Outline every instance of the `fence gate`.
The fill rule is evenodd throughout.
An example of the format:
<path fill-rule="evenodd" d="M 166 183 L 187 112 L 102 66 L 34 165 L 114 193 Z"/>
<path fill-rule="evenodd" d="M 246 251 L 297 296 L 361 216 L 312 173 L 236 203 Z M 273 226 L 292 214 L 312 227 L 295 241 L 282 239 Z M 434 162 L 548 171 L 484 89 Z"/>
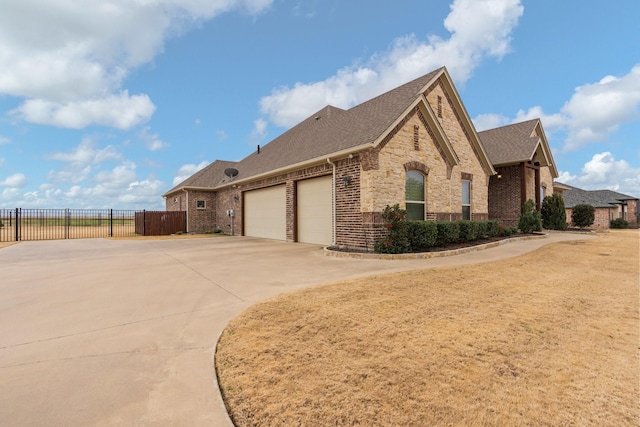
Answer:
<path fill-rule="evenodd" d="M 187 221 L 186 211 L 143 211 L 135 213 L 135 230 L 136 234 L 144 236 L 163 235 L 168 235 L 186 231 Z"/>

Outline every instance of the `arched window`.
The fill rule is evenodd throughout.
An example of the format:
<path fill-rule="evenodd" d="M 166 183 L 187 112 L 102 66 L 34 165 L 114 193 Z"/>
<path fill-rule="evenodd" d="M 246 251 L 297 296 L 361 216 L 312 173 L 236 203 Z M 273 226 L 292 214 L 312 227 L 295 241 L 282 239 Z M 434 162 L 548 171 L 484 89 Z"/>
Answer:
<path fill-rule="evenodd" d="M 408 220 L 425 220 L 425 176 L 420 172 L 413 170 L 406 171 L 406 180 L 405 189 L 407 217 Z"/>

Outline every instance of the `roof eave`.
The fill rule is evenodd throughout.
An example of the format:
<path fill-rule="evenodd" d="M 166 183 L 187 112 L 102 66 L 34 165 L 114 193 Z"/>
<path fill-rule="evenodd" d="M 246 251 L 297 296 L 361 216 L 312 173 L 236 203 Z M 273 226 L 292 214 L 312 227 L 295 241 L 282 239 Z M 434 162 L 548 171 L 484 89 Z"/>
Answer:
<path fill-rule="evenodd" d="M 337 160 L 348 157 L 350 154 L 354 154 L 372 147 L 371 143 L 368 143 L 320 156 L 290 165 L 258 174 L 235 180 L 234 181 L 218 185 L 210 190 L 216 191 L 234 185 L 241 184 L 259 179 L 262 179 L 299 169 L 327 162 L 327 159 L 333 160 Z"/>

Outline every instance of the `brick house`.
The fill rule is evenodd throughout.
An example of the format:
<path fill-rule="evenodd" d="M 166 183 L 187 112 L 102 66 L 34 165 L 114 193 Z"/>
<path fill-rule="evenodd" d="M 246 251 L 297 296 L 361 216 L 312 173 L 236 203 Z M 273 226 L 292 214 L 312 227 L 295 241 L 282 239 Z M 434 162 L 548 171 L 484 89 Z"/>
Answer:
<path fill-rule="evenodd" d="M 592 228 L 601 229 L 608 229 L 610 226 L 610 221 L 614 219 L 621 218 L 628 221 L 630 227 L 637 228 L 640 220 L 639 199 L 635 197 L 609 190 L 585 190 L 564 184 L 561 184 L 567 188 L 563 194 L 568 225 L 571 221 L 571 215 L 574 207 L 579 204 L 588 204 L 595 208 L 595 216 Z"/>
<path fill-rule="evenodd" d="M 488 134 L 486 142 L 482 141 L 471 121 L 447 70 L 443 67 L 347 110 L 327 106 L 238 162 L 216 161 L 165 193 L 166 210 L 188 210 L 188 231 L 201 232 L 219 227 L 226 233 L 309 243 L 371 249 L 374 243 L 383 233 L 381 213 L 385 206 L 398 204 L 407 210 L 409 219 L 436 220 L 484 219 L 510 217 L 500 211 L 492 212 L 490 184 L 496 174 L 487 147 L 494 152 L 500 144 L 521 144 L 521 139 L 508 141 Z M 536 140 L 535 149 L 513 164 L 511 158 L 500 164 L 504 175 L 496 182 L 500 183 L 517 178 L 522 171 L 526 181 L 518 180 L 517 189 L 525 188 L 527 198 L 542 185 L 552 188 L 556 172 L 541 124 L 537 122 L 527 124 L 530 138 L 524 138 L 527 143 Z M 513 177 L 507 175 L 513 166 Z"/>
<path fill-rule="evenodd" d="M 540 212 L 542 201 L 545 196 L 553 194 L 554 190 L 554 179 L 559 176 L 540 119 L 536 119 L 484 131 L 478 134 L 497 173 L 490 178 L 489 189 L 489 217 L 495 219 L 506 225 L 517 227 L 523 204 L 530 199 L 535 202 L 536 208 Z"/>

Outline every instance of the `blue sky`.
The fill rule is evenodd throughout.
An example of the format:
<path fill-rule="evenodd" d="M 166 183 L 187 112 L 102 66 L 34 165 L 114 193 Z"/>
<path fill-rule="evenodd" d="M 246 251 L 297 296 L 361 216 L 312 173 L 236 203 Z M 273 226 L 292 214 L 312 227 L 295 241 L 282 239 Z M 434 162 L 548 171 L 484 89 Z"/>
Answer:
<path fill-rule="evenodd" d="M 327 104 L 348 108 L 445 64 L 478 131 L 536 117 L 541 118 L 561 176 L 559 181 L 587 189 L 611 189 L 640 197 L 640 49 L 640 3 L 636 0 L 597 1 L 505 0 L 400 1 L 396 2 L 259 0 L 25 0 L 0 2 L 0 207 L 164 209 L 163 193 L 215 159 L 238 160 Z"/>

